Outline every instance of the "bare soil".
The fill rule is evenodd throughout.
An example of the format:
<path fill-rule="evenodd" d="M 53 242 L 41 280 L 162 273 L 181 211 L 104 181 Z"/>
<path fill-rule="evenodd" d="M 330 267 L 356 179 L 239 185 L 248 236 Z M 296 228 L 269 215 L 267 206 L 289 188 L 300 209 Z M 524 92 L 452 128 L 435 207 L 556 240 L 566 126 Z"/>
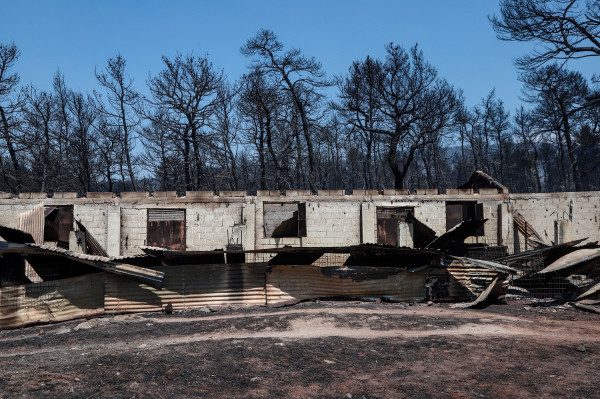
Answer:
<path fill-rule="evenodd" d="M 336 302 L 311 302 L 278 309 L 261 307 L 180 312 L 170 315 L 156 313 L 108 316 L 0 332 L 0 398 L 24 397 L 29 398 L 57 397 L 64 398 L 163 398 L 186 397 L 225 398 L 467 398 L 490 397 L 511 398 L 598 397 L 600 353 L 600 316 L 563 306 L 544 306 L 512 302 L 507 305 L 494 305 L 482 310 L 459 310 L 443 305 Z"/>

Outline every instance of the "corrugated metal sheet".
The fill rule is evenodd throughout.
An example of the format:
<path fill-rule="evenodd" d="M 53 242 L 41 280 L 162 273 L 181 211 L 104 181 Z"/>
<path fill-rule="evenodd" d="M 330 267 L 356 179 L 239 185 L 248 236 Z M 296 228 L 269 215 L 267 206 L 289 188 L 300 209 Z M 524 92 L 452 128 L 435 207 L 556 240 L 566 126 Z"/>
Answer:
<path fill-rule="evenodd" d="M 421 300 L 425 298 L 425 286 L 426 268 L 413 272 L 404 269 L 359 266 L 345 267 L 321 267 L 309 265 L 278 265 L 271 268 L 267 273 L 267 304 L 273 304 L 293 300 L 332 297 L 361 298 L 373 298 L 384 297 L 394 301 L 400 301 Z"/>
<path fill-rule="evenodd" d="M 23 244 L 24 243 L 34 243 L 35 241 L 30 233 L 25 232 L 21 230 L 12 228 L 7 226 L 0 225 L 0 235 L 4 240 L 8 242 L 19 243 Z"/>
<path fill-rule="evenodd" d="M 579 273 L 589 272 L 596 264 L 600 263 L 600 248 L 583 248 L 563 256 L 539 272 L 541 274 L 554 273 L 564 275 L 569 275 Z"/>
<path fill-rule="evenodd" d="M 18 218 L 18 229 L 27 233 L 30 233 L 35 243 L 43 244 L 44 240 L 44 232 L 45 216 L 43 204 L 38 204 L 30 211 L 20 214 Z M 40 282 L 41 278 L 27 261 L 25 263 L 25 275 L 33 282 Z"/>
<path fill-rule="evenodd" d="M 0 253 L 14 253 L 26 256 L 58 255 L 99 269 L 108 272 L 124 276 L 134 280 L 139 281 L 158 288 L 162 287 L 163 273 L 150 269 L 124 263 L 117 263 L 113 262 L 108 258 L 78 253 L 51 246 L 39 244 L 18 244 L 1 242 L 0 245 Z"/>
<path fill-rule="evenodd" d="M 524 217 L 518 212 L 514 210 L 513 215 L 513 221 L 517 228 L 521 233 L 525 235 L 528 245 L 532 248 L 542 248 L 548 246 L 540 235 L 533 227 L 530 223 L 528 223 Z"/>
<path fill-rule="evenodd" d="M 44 208 L 43 203 L 35 206 L 32 210 L 23 213 L 18 216 L 18 229 L 31 234 L 35 242 L 41 244 L 44 240 L 44 225 L 45 221 L 44 216 Z"/>
<path fill-rule="evenodd" d="M 480 295 L 493 281 L 497 276 L 502 276 L 501 283 L 492 291 L 491 295 L 501 297 L 505 296 L 508 285 L 508 274 L 500 273 L 496 271 L 482 267 L 477 266 L 461 260 L 454 260 L 447 266 L 435 266 L 430 269 L 427 282 L 430 299 L 453 301 L 458 300 L 470 300 Z"/>
<path fill-rule="evenodd" d="M 266 301 L 265 294 L 265 276 L 266 264 L 247 264 L 221 265 L 189 265 L 161 266 L 153 269 L 166 273 L 162 290 L 156 290 L 148 286 L 115 276 L 107 276 L 106 287 L 105 307 L 107 312 L 125 312 L 158 311 L 170 302 L 175 310 L 197 307 L 221 305 L 264 305 Z"/>
<path fill-rule="evenodd" d="M 147 241 L 149 246 L 166 248 L 174 250 L 186 251 L 186 232 L 185 209 L 148 209 L 147 234 Z"/>
<path fill-rule="evenodd" d="M 88 248 L 91 252 L 91 254 L 106 257 L 110 256 L 109 255 L 93 236 L 81 222 L 77 220 L 75 220 L 79 230 L 83 231 L 85 234 L 85 241 Z"/>
<path fill-rule="evenodd" d="M 105 273 L 96 273 L 73 278 L 4 288 L 0 289 L 0 329 L 20 326 L 39 322 L 43 323 L 63 321 L 81 317 L 91 316 L 104 313 L 103 303 L 104 299 L 104 283 Z"/>
<path fill-rule="evenodd" d="M 185 209 L 148 209 L 148 222 L 161 221 L 185 221 Z"/>

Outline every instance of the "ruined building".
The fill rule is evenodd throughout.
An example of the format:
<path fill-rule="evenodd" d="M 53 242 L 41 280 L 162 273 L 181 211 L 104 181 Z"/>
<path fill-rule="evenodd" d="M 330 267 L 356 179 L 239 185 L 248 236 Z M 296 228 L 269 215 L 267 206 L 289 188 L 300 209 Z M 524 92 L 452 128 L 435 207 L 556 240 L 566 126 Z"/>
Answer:
<path fill-rule="evenodd" d="M 549 264 L 577 248 L 579 254 L 600 259 L 600 249 L 593 243 L 600 240 L 600 192 L 533 194 L 514 194 L 482 172 L 475 172 L 466 184 L 441 194 L 434 190 L 355 190 L 350 193 L 339 190 L 321 190 L 315 195 L 306 190 L 260 191 L 254 196 L 242 191 L 188 192 L 181 196 L 174 192 L 89 193 L 81 199 L 76 193 L 22 193 L 17 197 L 5 193 L 0 201 L 0 265 L 0 328 L 111 312 L 160 310 L 167 304 L 176 310 L 218 304 L 269 304 L 320 297 L 386 298 L 390 300 L 484 300 L 492 293 L 499 297 L 505 294 L 509 275 L 518 275 L 517 288 L 530 292 L 542 286 L 546 295 L 555 295 L 570 287 L 581 288 L 596 284 L 599 276 L 590 267 L 575 270 L 568 259 L 548 270 Z M 586 272 L 578 281 L 571 275 Z M 588 245 L 579 252 L 578 244 Z"/>

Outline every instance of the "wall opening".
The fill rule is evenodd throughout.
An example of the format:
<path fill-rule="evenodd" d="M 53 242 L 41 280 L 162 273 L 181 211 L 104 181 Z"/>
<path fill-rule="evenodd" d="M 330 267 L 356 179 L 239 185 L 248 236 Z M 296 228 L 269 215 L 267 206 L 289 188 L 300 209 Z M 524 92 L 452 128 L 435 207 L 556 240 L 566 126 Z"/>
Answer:
<path fill-rule="evenodd" d="M 376 211 L 377 225 L 377 243 L 384 245 L 398 246 L 398 228 L 400 223 L 406 223 L 408 215 L 414 212 L 414 207 L 377 207 Z"/>
<path fill-rule="evenodd" d="M 484 219 L 483 210 L 483 204 L 475 201 L 456 201 L 454 202 L 446 202 L 446 231 L 450 230 L 464 221 L 471 219 Z M 480 226 L 475 233 L 475 236 L 484 236 L 484 226 Z"/>
<path fill-rule="evenodd" d="M 49 244 L 54 243 L 58 246 L 68 249 L 69 247 L 70 232 L 74 230 L 74 222 L 73 205 L 69 206 L 48 206 L 44 207 L 44 243 Z"/>
<path fill-rule="evenodd" d="M 173 250 L 186 251 L 186 218 L 185 209 L 148 209 L 147 236 L 147 245 L 150 246 L 165 248 Z"/>
<path fill-rule="evenodd" d="M 292 237 L 307 237 L 306 218 L 306 204 L 297 202 L 280 202 L 276 203 L 263 203 L 263 221 L 264 237 L 267 238 L 271 237 L 275 238 Z"/>

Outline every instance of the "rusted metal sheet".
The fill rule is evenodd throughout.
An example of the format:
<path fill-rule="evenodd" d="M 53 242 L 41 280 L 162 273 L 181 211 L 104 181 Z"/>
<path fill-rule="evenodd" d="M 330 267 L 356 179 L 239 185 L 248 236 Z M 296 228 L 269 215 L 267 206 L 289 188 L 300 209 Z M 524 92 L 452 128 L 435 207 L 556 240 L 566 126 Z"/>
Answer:
<path fill-rule="evenodd" d="M 32 237 L 35 243 L 40 243 L 40 244 L 44 242 L 44 225 L 45 221 L 44 216 L 44 206 L 41 204 L 35 206 L 32 210 L 25 212 L 19 215 L 18 220 L 18 229 L 31 234 Z"/>
<path fill-rule="evenodd" d="M 413 227 L 413 248 L 424 248 L 437 237 L 435 231 L 425 224 L 416 218 L 413 213 L 409 213 L 406 219 L 406 223 L 412 223 Z"/>
<path fill-rule="evenodd" d="M 291 253 L 302 253 L 306 254 L 313 253 L 340 253 L 349 254 L 352 256 L 369 256 L 394 255 L 402 258 L 409 257 L 429 257 L 433 256 L 437 257 L 441 257 L 440 251 L 425 249 L 398 248 L 374 244 L 361 244 L 359 245 L 337 247 L 285 247 L 238 251 L 225 251 L 221 250 L 205 251 L 178 251 L 157 247 L 142 246 L 140 249 L 145 252 L 157 256 L 162 256 L 166 258 L 188 256 L 224 254 L 226 252 L 242 252 L 248 254 L 268 254 Z"/>
<path fill-rule="evenodd" d="M 491 293 L 500 281 L 500 276 L 496 276 L 493 280 L 483 292 L 473 301 L 466 303 L 455 304 L 451 307 L 456 308 L 469 308 L 474 307 L 481 304 L 486 301 L 489 297 Z"/>
<path fill-rule="evenodd" d="M 480 188 L 493 188 L 497 189 L 499 193 L 508 193 L 508 188 L 503 185 L 484 172 L 477 169 L 471 176 L 467 182 L 462 185 L 457 187 L 459 189 L 466 189 L 471 188 L 478 192 Z"/>
<path fill-rule="evenodd" d="M 379 207 L 376 209 L 377 227 L 377 243 L 383 245 L 398 246 L 398 236 L 397 231 L 399 222 L 406 222 L 408 215 L 413 212 L 413 208 L 407 207 Z"/>
<path fill-rule="evenodd" d="M 214 265 L 191 266 L 187 264 L 184 268 L 185 276 L 185 307 L 193 307 L 220 305 L 266 305 L 265 282 L 266 263 L 254 263 L 252 264 Z"/>
<path fill-rule="evenodd" d="M 600 248 L 584 248 L 568 254 L 560 258 L 539 272 L 539 274 L 546 274 L 550 273 L 559 274 L 564 276 L 583 273 L 592 269 L 596 264 L 600 263 Z"/>
<path fill-rule="evenodd" d="M 108 254 L 93 236 L 85 227 L 80 221 L 76 220 L 77 225 L 79 230 L 83 231 L 85 234 L 85 239 L 86 245 L 91 254 L 106 257 L 110 256 Z"/>
<path fill-rule="evenodd" d="M 502 298 L 506 295 L 506 291 L 508 286 L 508 274 L 496 271 L 489 268 L 478 266 L 463 260 L 453 260 L 450 264 L 431 267 L 429 273 L 427 280 L 427 285 L 428 297 L 433 300 L 450 301 L 458 301 L 471 300 L 479 296 L 490 284 L 496 277 L 500 276 L 500 283 L 495 286 L 491 293 L 493 297 Z"/>
<path fill-rule="evenodd" d="M 55 322 L 96 315 L 104 313 L 104 273 L 96 273 L 83 276 L 66 279 L 40 283 L 35 283 L 4 288 L 0 289 L 0 329 L 16 327 L 34 323 L 44 323 Z"/>
<path fill-rule="evenodd" d="M 598 295 L 600 292 L 600 282 L 598 282 L 584 292 L 575 299 L 577 300 L 581 300 L 581 299 L 589 297 L 595 294 Z"/>
<path fill-rule="evenodd" d="M 26 243 L 34 243 L 35 241 L 32 235 L 29 233 L 19 229 L 16 229 L 5 226 L 0 226 L 0 235 L 5 241 L 10 242 L 23 244 Z"/>
<path fill-rule="evenodd" d="M 154 247 L 160 247 L 175 250 L 185 251 L 186 247 L 186 234 L 185 209 L 148 209 L 147 240 L 148 245 Z"/>
<path fill-rule="evenodd" d="M 527 222 L 525 218 L 518 212 L 514 210 L 513 215 L 513 220 L 516 227 L 519 232 L 520 232 L 526 237 L 527 245 L 532 248 L 543 248 L 548 246 L 544 241 L 540 234 L 535 230 L 531 224 Z"/>
<path fill-rule="evenodd" d="M 266 301 L 265 292 L 265 274 L 266 264 L 251 264 L 219 265 L 181 265 L 156 267 L 155 270 L 165 272 L 163 289 L 159 290 L 116 276 L 107 276 L 106 287 L 105 307 L 107 312 L 132 312 L 159 311 L 170 302 L 175 310 L 197 307 L 221 305 L 264 305 Z"/>
<path fill-rule="evenodd" d="M 476 266 L 481 267 L 492 270 L 497 272 L 504 273 L 512 275 L 517 275 L 517 270 L 513 268 L 497 262 L 487 260 L 483 260 L 464 257 L 454 257 L 460 260 L 464 263 L 469 263 Z"/>
<path fill-rule="evenodd" d="M 404 301 L 421 300 L 425 298 L 425 285 L 426 267 L 414 272 L 403 269 L 360 266 L 350 267 L 324 267 L 301 265 L 277 265 L 269 268 L 267 272 L 267 304 L 271 305 L 286 301 L 316 298 L 336 297 L 341 298 L 378 298 L 383 297 L 393 301 Z"/>
<path fill-rule="evenodd" d="M 124 263 L 112 262 L 110 258 L 83 254 L 69 251 L 57 247 L 38 244 L 26 244 L 0 243 L 0 254 L 19 254 L 25 256 L 38 256 L 51 255 L 60 256 L 107 272 L 123 276 L 147 284 L 156 288 L 160 288 L 163 281 L 164 273 L 146 268 Z"/>
<path fill-rule="evenodd" d="M 468 237 L 476 235 L 478 230 L 484 225 L 487 219 L 468 219 L 455 226 L 427 245 L 426 248 L 444 249 L 449 242 L 457 242 L 462 243 Z"/>

